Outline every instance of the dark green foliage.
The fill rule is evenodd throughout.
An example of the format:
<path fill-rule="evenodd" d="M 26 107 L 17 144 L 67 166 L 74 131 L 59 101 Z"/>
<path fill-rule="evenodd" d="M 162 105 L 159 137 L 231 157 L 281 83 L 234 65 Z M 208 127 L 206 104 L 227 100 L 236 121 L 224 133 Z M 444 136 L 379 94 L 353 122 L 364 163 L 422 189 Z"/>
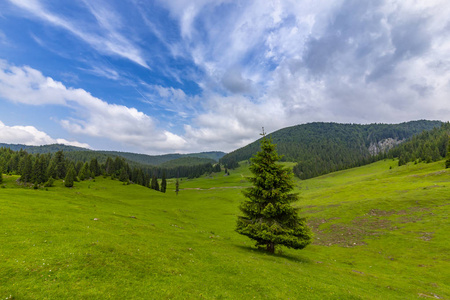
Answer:
<path fill-rule="evenodd" d="M 159 187 L 159 185 L 156 175 L 153 175 L 152 177 L 151 184 L 151 188 L 158 191 L 160 190 Z"/>
<path fill-rule="evenodd" d="M 19 173 L 21 176 L 20 180 L 23 182 L 31 182 L 32 178 L 32 174 L 33 166 L 31 158 L 31 155 L 25 154 L 21 159 L 19 165 Z"/>
<path fill-rule="evenodd" d="M 54 180 L 51 176 L 46 183 L 45 182 L 44 187 L 52 187 L 54 183 Z"/>
<path fill-rule="evenodd" d="M 218 163 L 214 165 L 213 168 L 213 172 L 217 172 L 215 173 L 221 172 L 221 167 L 219 163 Z"/>
<path fill-rule="evenodd" d="M 206 158 L 188 157 L 182 157 L 176 159 L 165 162 L 159 165 L 160 168 L 171 169 L 169 168 L 174 168 L 182 166 L 191 166 L 204 165 L 210 163 L 210 164 L 214 164 L 217 162 L 214 160 Z"/>
<path fill-rule="evenodd" d="M 278 152 L 284 156 L 282 160 L 297 162 L 298 164 L 294 169 L 294 174 L 302 179 L 314 177 L 335 171 L 367 164 L 386 157 L 383 152 L 375 154 L 369 151 L 369 147 L 375 145 L 379 142 L 389 138 L 399 141 L 406 139 L 425 130 L 429 130 L 442 124 L 438 121 L 427 121 L 421 120 L 398 124 L 374 124 L 366 125 L 326 123 L 310 123 L 281 129 L 269 135 L 277 145 Z M 223 157 L 220 161 L 225 167 L 231 169 L 236 166 L 239 161 L 247 160 L 258 151 L 260 142 L 256 141 Z"/>
<path fill-rule="evenodd" d="M 39 154 L 35 157 L 35 161 L 32 168 L 32 182 L 39 184 L 43 183 L 47 181 L 47 161 L 45 155 L 39 155 Z"/>
<path fill-rule="evenodd" d="M 65 177 L 66 171 L 66 162 L 64 156 L 64 154 L 62 150 L 58 151 L 57 151 L 54 156 L 55 172 L 56 178 L 57 178 L 61 179 Z"/>
<path fill-rule="evenodd" d="M 165 172 L 164 172 L 162 177 L 161 186 L 161 192 L 165 193 L 166 192 L 167 184 Z"/>
<path fill-rule="evenodd" d="M 122 167 L 119 172 L 119 180 L 122 182 L 128 182 L 129 178 L 128 172 L 127 171 L 125 167 Z"/>
<path fill-rule="evenodd" d="M 90 170 L 94 175 L 94 177 L 97 176 L 101 175 L 101 169 L 98 162 L 97 158 L 92 158 L 90 162 Z"/>
<path fill-rule="evenodd" d="M 176 187 L 175 190 L 177 196 L 179 192 L 179 180 L 177 177 L 176 182 Z"/>
<path fill-rule="evenodd" d="M 276 163 L 281 157 L 276 153 L 275 146 L 268 138 L 263 138 L 261 142 L 261 150 L 251 160 L 252 164 L 250 170 L 254 176 L 248 179 L 254 186 L 243 191 L 244 195 L 247 199 L 241 204 L 240 209 L 244 215 L 238 218 L 236 231 L 256 241 L 256 246 L 261 247 L 265 247 L 268 252 L 274 253 L 276 245 L 282 245 L 290 248 L 301 249 L 311 243 L 312 235 L 308 227 L 304 218 L 300 218 L 296 209 L 290 204 L 298 199 L 296 194 L 289 193 L 294 188 L 294 184 L 290 170 Z"/>
<path fill-rule="evenodd" d="M 0 184 L 3 183 L 3 175 L 1 171 L 0 174 Z"/>
<path fill-rule="evenodd" d="M 450 128 L 450 123 L 443 123 L 439 128 L 435 128 L 429 131 L 425 131 L 419 134 L 414 136 L 409 140 L 390 150 L 387 154 L 388 157 L 399 157 L 399 166 L 403 165 L 407 163 L 416 161 L 429 163 L 443 159 L 447 155 L 449 142 Z"/>
<path fill-rule="evenodd" d="M 90 176 L 90 171 L 89 164 L 87 163 L 85 163 L 81 168 L 78 174 L 78 176 L 79 180 L 83 181 L 89 178 Z"/>
<path fill-rule="evenodd" d="M 76 175 L 74 166 L 72 165 L 71 164 L 64 179 L 64 183 L 65 187 L 73 187 Z"/>

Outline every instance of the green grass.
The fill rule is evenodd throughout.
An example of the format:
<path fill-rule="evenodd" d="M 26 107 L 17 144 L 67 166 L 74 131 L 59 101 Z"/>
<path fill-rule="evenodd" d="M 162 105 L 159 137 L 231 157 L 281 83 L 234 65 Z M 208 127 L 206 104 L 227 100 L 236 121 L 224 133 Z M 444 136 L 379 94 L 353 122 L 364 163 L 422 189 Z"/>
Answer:
<path fill-rule="evenodd" d="M 251 240 L 234 232 L 239 203 L 243 200 L 241 189 L 250 185 L 244 179 L 250 175 L 246 163 L 226 176 L 222 173 L 191 180 L 182 179 L 178 196 L 174 193 L 175 181 L 169 179 L 168 192 L 164 194 L 136 185 L 126 186 L 119 182 L 99 177 L 94 181 L 77 182 L 72 189 L 65 188 L 60 180 L 53 188 L 35 190 L 15 184 L 17 176 L 3 176 L 5 188 L 0 188 L 0 298 L 29 299 L 103 299 L 132 298 L 193 299 L 394 299 L 450 298 L 450 245 L 449 238 L 450 170 L 443 170 L 443 162 L 396 167 L 397 161 L 389 160 L 296 183 L 300 199 L 296 204 L 315 230 L 314 243 L 301 251 L 286 249 L 276 255 L 269 255 L 254 248 Z"/>

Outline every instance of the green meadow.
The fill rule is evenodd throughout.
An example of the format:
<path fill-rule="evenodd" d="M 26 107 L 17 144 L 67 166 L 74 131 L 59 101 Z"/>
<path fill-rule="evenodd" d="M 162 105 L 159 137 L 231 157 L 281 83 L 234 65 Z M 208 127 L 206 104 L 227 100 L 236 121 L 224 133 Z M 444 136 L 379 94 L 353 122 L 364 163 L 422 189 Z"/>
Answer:
<path fill-rule="evenodd" d="M 54 187 L 36 189 L 16 184 L 18 177 L 4 175 L 0 190 L 0 299 L 280 299 L 450 299 L 450 169 L 444 169 L 444 162 L 412 164 L 398 167 L 398 161 L 386 160 L 369 165 L 296 182 L 299 201 L 293 205 L 301 208 L 301 215 L 306 217 L 315 234 L 313 244 L 300 251 L 283 248 L 274 255 L 256 249 L 251 240 L 234 232 L 239 203 L 243 200 L 242 189 L 250 185 L 244 178 L 250 175 L 247 163 L 230 172 L 230 176 L 218 173 L 191 180 L 181 179 L 179 195 L 175 193 L 175 181 L 169 180 L 166 194 L 137 185 L 125 185 L 118 181 L 100 177 L 90 181 L 76 182 L 74 188 L 64 188 L 62 181 L 56 181 Z"/>

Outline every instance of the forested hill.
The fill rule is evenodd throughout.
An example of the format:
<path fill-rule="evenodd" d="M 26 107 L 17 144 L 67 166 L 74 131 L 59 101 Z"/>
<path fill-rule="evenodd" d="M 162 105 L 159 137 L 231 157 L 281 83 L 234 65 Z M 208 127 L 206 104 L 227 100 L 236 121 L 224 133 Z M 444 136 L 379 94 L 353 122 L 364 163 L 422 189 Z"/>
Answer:
<path fill-rule="evenodd" d="M 298 162 L 298 165 L 294 168 L 294 172 L 298 177 L 305 179 L 335 171 L 366 164 L 377 159 L 379 153 L 383 153 L 401 142 L 425 130 L 429 130 L 441 126 L 442 122 L 438 121 L 419 120 L 398 124 L 371 124 L 367 125 L 351 124 L 325 123 L 318 122 L 299 125 L 282 129 L 268 135 L 277 145 L 278 153 L 284 156 L 283 160 Z M 259 150 L 260 144 L 259 140 L 226 155 L 219 161 L 226 167 L 231 168 L 240 161 L 249 159 Z"/>
<path fill-rule="evenodd" d="M 163 163 L 182 158 L 198 158 L 191 161 L 189 159 L 181 160 L 187 163 L 187 165 L 192 165 L 194 160 L 197 164 L 207 163 L 212 160 L 217 161 L 225 155 L 225 153 L 220 151 L 185 154 L 150 155 L 126 152 L 112 151 L 96 151 L 88 149 L 60 144 L 45 145 L 39 146 L 31 146 L 19 144 L 6 144 L 0 143 L 0 148 L 8 148 L 14 151 L 25 150 L 31 154 L 38 154 L 55 153 L 61 150 L 65 152 L 65 156 L 71 160 L 77 162 L 87 162 L 95 158 L 101 163 L 105 163 L 108 157 L 114 158 L 119 157 L 125 158 L 129 162 L 135 165 L 143 165 L 158 166 Z"/>

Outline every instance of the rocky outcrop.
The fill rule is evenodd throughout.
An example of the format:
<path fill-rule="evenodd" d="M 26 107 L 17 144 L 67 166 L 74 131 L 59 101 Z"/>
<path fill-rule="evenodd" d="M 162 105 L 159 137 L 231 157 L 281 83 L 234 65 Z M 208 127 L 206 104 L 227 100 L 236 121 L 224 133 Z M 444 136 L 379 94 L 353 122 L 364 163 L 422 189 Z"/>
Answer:
<path fill-rule="evenodd" d="M 370 154 L 374 156 L 380 153 L 389 151 L 389 150 L 403 142 L 405 140 L 400 140 L 391 138 L 387 138 L 376 143 L 371 142 L 373 143 L 370 144 L 368 149 Z"/>

